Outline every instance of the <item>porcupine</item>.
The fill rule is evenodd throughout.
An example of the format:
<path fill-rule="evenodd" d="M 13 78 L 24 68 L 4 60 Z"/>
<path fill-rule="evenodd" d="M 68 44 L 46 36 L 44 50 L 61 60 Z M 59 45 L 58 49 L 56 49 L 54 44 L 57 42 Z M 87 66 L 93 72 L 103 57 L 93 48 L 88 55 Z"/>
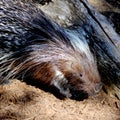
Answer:
<path fill-rule="evenodd" d="M 41 86 L 46 86 L 46 88 L 51 88 L 55 89 L 58 93 L 64 97 L 80 100 L 83 100 L 84 98 L 88 98 L 88 96 L 93 95 L 99 92 L 102 87 L 102 85 L 99 74 L 97 68 L 96 62 L 91 52 L 90 52 L 88 44 L 84 41 L 82 41 L 67 31 L 62 27 L 46 15 L 31 2 L 26 3 L 21 1 L 11 0 L 1 0 L 0 2 L 1 6 L 0 11 L 0 84 L 8 83 L 12 79 L 17 79 L 22 80 L 33 85 Z"/>

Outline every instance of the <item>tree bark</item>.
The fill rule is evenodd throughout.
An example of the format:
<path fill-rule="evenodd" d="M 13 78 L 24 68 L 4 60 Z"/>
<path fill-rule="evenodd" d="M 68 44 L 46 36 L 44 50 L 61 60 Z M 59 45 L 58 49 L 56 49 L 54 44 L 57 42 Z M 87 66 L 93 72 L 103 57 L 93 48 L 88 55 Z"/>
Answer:
<path fill-rule="evenodd" d="M 107 19 L 107 18 L 98 12 L 92 7 L 91 6 L 88 1 L 84 0 L 60 0 L 62 1 L 56 0 L 52 0 L 54 1 L 48 4 L 49 5 L 40 6 L 41 9 L 53 19 L 70 31 L 74 34 L 76 31 L 78 38 L 79 36 L 82 40 L 86 40 L 88 43 L 92 53 L 93 53 L 96 58 L 99 71 L 103 82 L 105 86 L 104 89 L 107 93 L 120 99 L 120 38 L 119 34 L 115 31 L 112 25 Z"/>

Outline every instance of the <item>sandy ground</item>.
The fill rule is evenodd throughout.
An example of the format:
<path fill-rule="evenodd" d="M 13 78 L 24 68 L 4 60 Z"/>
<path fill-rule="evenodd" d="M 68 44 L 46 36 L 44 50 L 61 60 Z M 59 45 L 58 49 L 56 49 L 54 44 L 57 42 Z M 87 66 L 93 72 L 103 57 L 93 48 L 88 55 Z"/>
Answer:
<path fill-rule="evenodd" d="M 74 120 L 120 120 L 120 101 L 113 98 L 108 97 L 105 93 L 102 92 L 96 96 L 92 98 L 87 99 L 83 101 L 77 101 L 68 99 L 62 100 L 56 98 L 53 94 L 45 92 L 33 86 L 27 85 L 24 83 L 17 80 L 15 80 L 10 84 L 8 85 L 0 86 L 0 120 Z"/>

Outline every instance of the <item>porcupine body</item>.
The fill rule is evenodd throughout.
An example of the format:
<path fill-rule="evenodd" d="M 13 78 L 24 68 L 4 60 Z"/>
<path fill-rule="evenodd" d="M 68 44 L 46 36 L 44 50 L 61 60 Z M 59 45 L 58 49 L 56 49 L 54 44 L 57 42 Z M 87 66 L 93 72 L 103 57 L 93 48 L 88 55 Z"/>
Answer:
<path fill-rule="evenodd" d="M 41 84 L 45 86 L 55 88 L 59 93 L 65 97 L 81 100 L 88 97 L 89 95 L 93 95 L 99 92 L 102 86 L 100 81 L 100 77 L 97 68 L 96 63 L 92 55 L 86 42 L 80 40 L 70 33 L 66 32 L 63 28 L 52 20 L 47 16 L 39 9 L 32 3 L 26 3 L 21 1 L 11 0 L 1 0 L 0 3 L 1 6 L 0 11 L 0 84 L 6 83 L 12 79 L 16 78 L 32 84 L 36 83 L 38 87 Z"/>

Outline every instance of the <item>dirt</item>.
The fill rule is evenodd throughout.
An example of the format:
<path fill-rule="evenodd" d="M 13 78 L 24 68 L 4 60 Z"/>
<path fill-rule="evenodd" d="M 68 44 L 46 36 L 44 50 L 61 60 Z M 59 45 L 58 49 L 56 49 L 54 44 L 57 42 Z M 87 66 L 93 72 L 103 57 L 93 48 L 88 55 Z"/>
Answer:
<path fill-rule="evenodd" d="M 107 95 L 102 91 L 96 96 L 90 98 L 83 101 L 78 101 L 69 99 L 61 100 L 57 98 L 52 94 L 47 92 L 45 92 L 33 86 L 27 85 L 24 83 L 17 80 L 14 80 L 11 84 L 0 86 L 0 120 L 74 120 L 120 120 L 120 101 L 116 99 L 112 98 Z"/>

